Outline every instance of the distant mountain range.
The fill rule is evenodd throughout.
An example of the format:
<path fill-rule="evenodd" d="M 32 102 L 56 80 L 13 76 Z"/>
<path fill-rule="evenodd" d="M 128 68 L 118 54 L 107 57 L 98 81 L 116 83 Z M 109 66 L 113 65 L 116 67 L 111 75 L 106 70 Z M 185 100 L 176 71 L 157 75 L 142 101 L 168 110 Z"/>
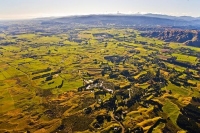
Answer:
<path fill-rule="evenodd" d="M 170 19 L 175 19 L 182 20 L 191 21 L 196 20 L 200 20 L 200 17 L 196 17 L 186 16 L 175 16 L 165 15 L 159 14 L 155 14 L 147 13 L 149 14 L 144 14 L 144 16 L 153 17 L 163 18 Z"/>
<path fill-rule="evenodd" d="M 200 20 L 199 16 L 198 18 L 187 16 L 180 16 L 180 17 L 164 15 L 156 14 L 136 14 L 132 15 L 118 14 L 109 14 L 105 15 L 87 15 L 75 16 L 61 17 L 59 18 L 39 19 L 43 25 L 48 24 L 77 24 L 96 25 L 107 25 L 126 26 L 159 26 L 166 27 L 164 26 L 171 27 L 181 27 L 196 28 L 200 28 Z"/>
<path fill-rule="evenodd" d="M 157 14 L 153 14 L 149 13 L 150 14 L 134 14 L 130 15 L 122 14 L 103 14 L 97 15 L 99 14 L 89 15 L 70 16 L 62 17 L 57 17 L 41 18 L 24 20 L 8 21 L 2 20 L 0 22 L 0 26 L 6 24 L 9 22 L 9 24 L 22 21 L 26 21 L 30 22 L 30 21 L 42 24 L 42 25 L 55 24 L 83 24 L 93 26 L 98 26 L 96 25 L 103 26 L 109 25 L 122 26 L 153 26 L 172 27 L 184 27 L 192 29 L 200 29 L 200 17 L 182 16 L 176 17 L 178 16 L 173 16 Z"/>

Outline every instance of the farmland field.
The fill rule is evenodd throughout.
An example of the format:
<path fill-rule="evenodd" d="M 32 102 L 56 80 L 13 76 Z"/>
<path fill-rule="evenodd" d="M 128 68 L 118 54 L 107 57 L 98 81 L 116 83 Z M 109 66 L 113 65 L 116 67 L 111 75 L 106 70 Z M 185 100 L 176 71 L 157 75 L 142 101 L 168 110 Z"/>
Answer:
<path fill-rule="evenodd" d="M 117 27 L 112 26 L 102 27 L 96 27 L 78 26 L 64 31 L 56 30 L 49 33 L 48 29 L 43 31 L 22 33 L 2 32 L 0 35 L 3 39 L 0 40 L 0 132 L 32 132 L 36 133 L 47 132 L 114 132 L 115 130 L 119 132 L 152 132 L 156 133 L 161 132 L 181 132 L 190 131 L 193 126 L 200 128 L 199 117 L 200 111 L 200 65 L 200 57 L 195 55 L 199 54 L 200 48 L 183 45 L 179 45 L 173 42 L 169 43 L 153 38 L 141 36 L 140 31 L 130 27 Z M 194 122 L 187 129 L 183 128 L 180 121 L 182 115 Z M 184 50 L 192 50 L 191 55 L 185 54 Z M 169 50 L 173 50 L 173 53 Z"/>

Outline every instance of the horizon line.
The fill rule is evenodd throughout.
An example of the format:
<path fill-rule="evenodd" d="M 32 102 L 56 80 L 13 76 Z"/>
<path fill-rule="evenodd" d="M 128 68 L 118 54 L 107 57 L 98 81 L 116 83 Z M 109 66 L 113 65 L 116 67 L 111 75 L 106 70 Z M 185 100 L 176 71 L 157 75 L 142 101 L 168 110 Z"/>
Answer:
<path fill-rule="evenodd" d="M 24 18 L 0 18 L 0 21 L 19 21 L 28 20 L 41 19 L 54 18 L 69 17 L 82 16 L 97 15 L 160 15 L 174 17 L 185 17 L 200 18 L 200 16 L 196 16 L 184 15 L 173 15 L 169 14 L 155 13 L 148 12 L 142 13 L 143 12 L 131 13 L 122 13 L 118 12 L 120 13 L 102 13 L 86 14 L 67 14 L 57 15 L 53 15 L 47 14 L 49 15 L 33 16 L 31 17 L 30 15 L 28 18 L 28 16 Z"/>

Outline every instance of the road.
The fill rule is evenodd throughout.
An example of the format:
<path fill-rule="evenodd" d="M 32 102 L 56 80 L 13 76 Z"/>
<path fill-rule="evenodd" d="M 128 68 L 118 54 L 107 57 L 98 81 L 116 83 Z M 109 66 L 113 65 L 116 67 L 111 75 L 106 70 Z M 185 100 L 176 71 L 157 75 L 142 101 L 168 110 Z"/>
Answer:
<path fill-rule="evenodd" d="M 125 129 L 122 123 L 122 122 L 117 121 L 114 117 L 113 111 L 112 113 L 111 111 L 110 115 L 113 120 L 119 124 L 122 129 L 122 133 L 125 133 Z"/>

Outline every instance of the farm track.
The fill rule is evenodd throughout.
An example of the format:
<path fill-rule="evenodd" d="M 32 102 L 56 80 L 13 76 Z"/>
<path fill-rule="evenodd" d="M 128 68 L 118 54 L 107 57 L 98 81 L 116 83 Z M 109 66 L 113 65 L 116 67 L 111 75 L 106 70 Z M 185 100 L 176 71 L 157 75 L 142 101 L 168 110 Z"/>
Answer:
<path fill-rule="evenodd" d="M 114 117 L 113 111 L 112 113 L 111 111 L 110 115 L 113 120 L 119 124 L 122 129 L 122 132 L 120 133 L 125 133 L 125 129 L 123 124 L 122 123 L 122 122 L 117 121 Z"/>

